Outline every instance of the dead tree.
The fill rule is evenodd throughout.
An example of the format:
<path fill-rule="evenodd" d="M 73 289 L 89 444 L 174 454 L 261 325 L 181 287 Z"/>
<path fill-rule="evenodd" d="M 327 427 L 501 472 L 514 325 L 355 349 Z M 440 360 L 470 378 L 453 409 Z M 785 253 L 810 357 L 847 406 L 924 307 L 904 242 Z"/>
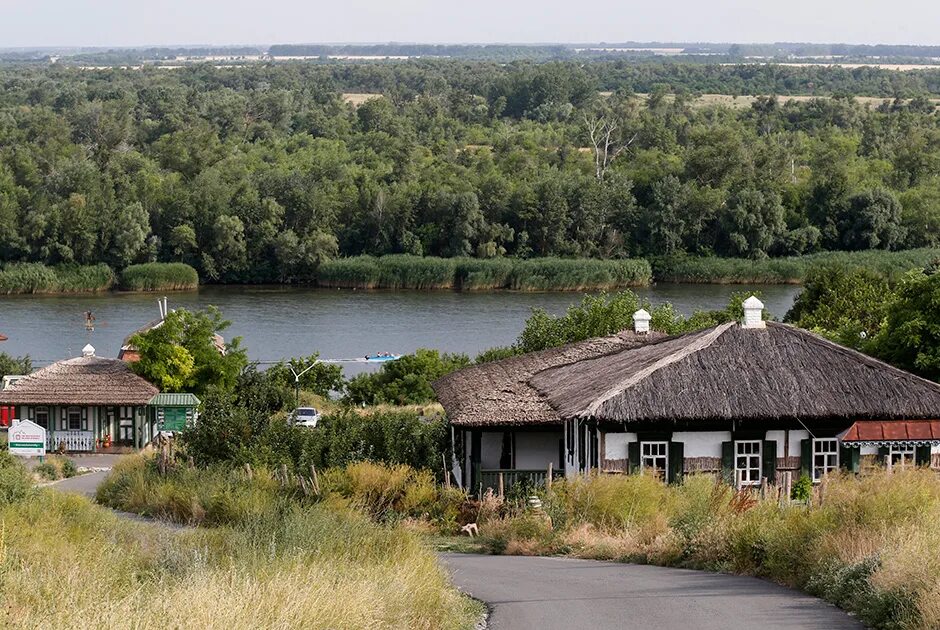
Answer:
<path fill-rule="evenodd" d="M 594 155 L 596 180 L 602 181 L 610 164 L 636 140 L 638 133 L 634 133 L 629 140 L 621 141 L 618 133 L 619 129 L 617 124 L 603 117 L 585 115 L 584 120 Z"/>

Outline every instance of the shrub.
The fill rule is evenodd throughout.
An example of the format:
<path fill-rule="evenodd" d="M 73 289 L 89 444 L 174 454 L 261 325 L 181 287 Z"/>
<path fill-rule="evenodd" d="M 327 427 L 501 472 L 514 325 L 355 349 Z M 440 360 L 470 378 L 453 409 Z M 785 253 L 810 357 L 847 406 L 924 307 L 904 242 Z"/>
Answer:
<path fill-rule="evenodd" d="M 183 263 L 146 263 L 142 264 L 130 265 L 121 272 L 120 279 L 120 289 L 130 291 L 168 291 L 196 289 L 200 283 L 197 271 L 192 267 Z"/>
<path fill-rule="evenodd" d="M 78 474 L 78 470 L 73 460 L 69 459 L 65 459 L 62 463 L 61 468 L 61 473 L 64 478 L 70 478 L 75 476 Z"/>
<path fill-rule="evenodd" d="M 804 474 L 794 483 L 791 492 L 791 497 L 792 499 L 804 502 L 809 501 L 812 495 L 813 484 L 809 476 Z"/>
<path fill-rule="evenodd" d="M 428 403 L 436 399 L 430 384 L 441 376 L 471 364 L 467 355 L 441 353 L 437 350 L 419 349 L 414 354 L 406 355 L 396 360 L 384 363 L 378 372 L 357 375 L 347 383 L 346 401 L 353 404 L 371 404 L 387 403 L 400 405 Z"/>
<path fill-rule="evenodd" d="M 59 469 L 51 462 L 44 462 L 34 467 L 34 472 L 42 478 L 46 480 L 53 481 L 59 479 L 60 477 Z"/>
<path fill-rule="evenodd" d="M 114 282 L 114 274 L 106 264 L 100 264 L 88 266 L 68 265 L 49 267 L 39 263 L 11 263 L 4 266 L 0 272 L 0 294 L 29 294 L 99 292 L 110 289 Z"/>
<path fill-rule="evenodd" d="M 31 476 L 24 466 L 15 457 L 5 450 L 0 450 L 0 507 L 25 498 L 30 495 L 33 486 Z"/>

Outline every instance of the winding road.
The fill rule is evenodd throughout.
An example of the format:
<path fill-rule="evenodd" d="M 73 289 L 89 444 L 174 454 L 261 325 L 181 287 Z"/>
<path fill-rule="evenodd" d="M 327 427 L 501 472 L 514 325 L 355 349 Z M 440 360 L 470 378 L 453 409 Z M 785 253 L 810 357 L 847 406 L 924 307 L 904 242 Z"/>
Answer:
<path fill-rule="evenodd" d="M 578 628 L 589 630 L 690 630 L 863 629 L 863 625 L 842 611 L 820 600 L 760 579 L 669 568 L 550 557 L 490 556 L 467 554 L 443 554 L 441 558 L 451 571 L 454 583 L 464 592 L 487 603 L 491 612 L 488 627 L 494 630 L 568 630 Z"/>
<path fill-rule="evenodd" d="M 766 630 L 789 629 L 861 630 L 864 626 L 844 612 L 816 598 L 755 578 L 649 566 L 549 557 L 496 556 L 469 554 L 441 554 L 442 561 L 451 573 L 454 584 L 464 592 L 486 603 L 491 611 L 487 627 L 496 630 L 633 630 Z M 61 481 L 53 485 L 58 490 L 92 496 L 108 471 L 101 471 Z M 133 515 L 121 514 L 125 517 L 139 519 Z"/>

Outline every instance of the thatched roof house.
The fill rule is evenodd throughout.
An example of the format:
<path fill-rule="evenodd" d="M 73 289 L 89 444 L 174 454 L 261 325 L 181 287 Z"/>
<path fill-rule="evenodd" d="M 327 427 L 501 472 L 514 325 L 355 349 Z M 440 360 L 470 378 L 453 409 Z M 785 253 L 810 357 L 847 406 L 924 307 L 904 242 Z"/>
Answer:
<path fill-rule="evenodd" d="M 664 336 L 659 333 L 637 333 L 633 331 L 624 331 L 613 335 L 576 342 L 562 346 L 468 367 L 440 378 L 432 386 L 445 409 L 451 423 L 457 426 L 475 426 L 560 424 L 561 420 L 549 403 L 528 381 L 536 374 L 548 369 L 600 356 L 620 350 L 637 347 Z"/>
<path fill-rule="evenodd" d="M 154 385 L 133 373 L 124 361 L 93 356 L 93 349 L 84 356 L 54 363 L 33 373 L 0 392 L 0 404 L 17 405 L 145 405 L 160 391 Z"/>
<path fill-rule="evenodd" d="M 814 482 L 840 467 L 858 471 L 863 456 L 901 465 L 940 462 L 940 433 L 932 420 L 940 419 L 940 386 L 794 326 L 762 321 L 763 305 L 754 297 L 744 301 L 744 319 L 671 338 L 648 331 L 649 314 L 639 310 L 635 316 L 635 330 L 467 368 L 444 377 L 432 384 L 454 428 L 454 447 L 461 457 L 454 474 L 475 490 L 524 476 L 537 483 L 562 469 L 566 475 L 595 470 L 650 471 L 672 482 L 687 472 L 710 472 L 741 485 L 757 485 L 781 472 L 808 475 Z"/>
<path fill-rule="evenodd" d="M 734 322 L 649 344 L 643 347 L 620 350 L 602 356 L 539 372 L 528 381 L 563 418 L 591 418 L 600 422 L 623 423 L 646 421 L 685 422 L 716 420 L 847 419 L 901 419 L 940 418 L 940 385 L 901 370 L 799 328 L 771 321 L 756 331 Z"/>

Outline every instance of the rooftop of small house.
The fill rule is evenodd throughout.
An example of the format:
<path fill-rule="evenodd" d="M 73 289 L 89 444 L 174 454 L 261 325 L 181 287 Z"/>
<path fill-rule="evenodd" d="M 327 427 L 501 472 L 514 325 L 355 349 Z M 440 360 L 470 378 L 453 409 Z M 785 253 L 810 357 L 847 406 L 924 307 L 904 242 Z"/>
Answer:
<path fill-rule="evenodd" d="M 940 418 L 940 385 L 901 370 L 802 329 L 779 323 L 761 321 L 761 302 L 754 297 L 745 302 L 745 319 L 678 336 L 623 334 L 640 342 L 612 344 L 602 338 L 574 344 L 589 350 L 577 353 L 560 348 L 549 362 L 534 353 L 462 370 L 439 380 L 433 385 L 453 424 L 466 426 L 550 424 L 573 418 L 589 418 L 608 423 L 671 422 L 681 421 L 691 423 L 715 420 L 809 419 L 882 420 Z"/>
<path fill-rule="evenodd" d="M 83 356 L 56 362 L 16 381 L 6 389 L 0 390 L 0 403 L 12 405 L 146 405 L 160 391 L 154 385 L 133 373 L 128 365 L 120 360 L 94 356 L 94 348 L 89 345 L 83 349 Z"/>

